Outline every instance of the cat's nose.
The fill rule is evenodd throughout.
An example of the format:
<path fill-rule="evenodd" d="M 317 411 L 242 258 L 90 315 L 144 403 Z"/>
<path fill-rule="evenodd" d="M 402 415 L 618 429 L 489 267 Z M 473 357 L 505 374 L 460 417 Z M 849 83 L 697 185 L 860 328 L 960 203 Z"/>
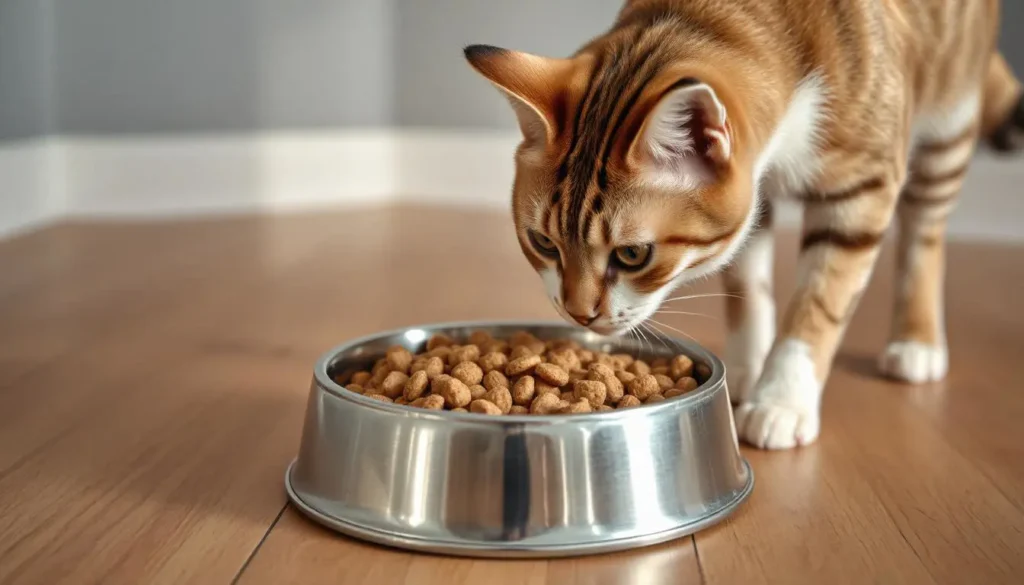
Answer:
<path fill-rule="evenodd" d="M 598 317 L 598 315 L 588 316 L 583 316 L 572 313 L 567 311 L 570 317 L 578 323 L 583 326 L 588 326 L 595 321 Z"/>

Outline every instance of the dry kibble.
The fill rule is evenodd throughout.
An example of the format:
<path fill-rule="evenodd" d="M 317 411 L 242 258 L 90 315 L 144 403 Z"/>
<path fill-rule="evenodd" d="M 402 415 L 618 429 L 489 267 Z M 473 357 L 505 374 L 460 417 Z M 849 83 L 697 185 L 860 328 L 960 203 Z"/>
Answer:
<path fill-rule="evenodd" d="M 682 390 L 684 392 L 689 392 L 696 389 L 699 385 L 698 381 L 691 377 L 683 377 L 678 380 L 674 386 L 674 388 Z"/>
<path fill-rule="evenodd" d="M 453 367 L 454 367 L 463 362 L 474 362 L 479 359 L 480 355 L 479 347 L 475 345 L 467 345 L 453 348 L 448 357 L 448 364 Z"/>
<path fill-rule="evenodd" d="M 629 394 L 633 395 L 641 401 L 645 400 L 651 396 L 660 393 L 661 389 L 654 375 L 647 374 L 645 375 L 639 375 L 631 382 L 627 386 Z"/>
<path fill-rule="evenodd" d="M 617 354 L 612 354 L 612 359 L 616 361 L 619 369 L 624 369 L 635 361 L 634 357 L 628 354 L 622 353 Z"/>
<path fill-rule="evenodd" d="M 616 371 L 615 375 L 624 385 L 627 384 L 637 377 L 635 374 L 625 371 Z"/>
<path fill-rule="evenodd" d="M 463 361 L 452 368 L 451 375 L 461 381 L 468 386 L 478 384 L 483 380 L 483 373 L 480 367 L 475 363 L 471 361 Z"/>
<path fill-rule="evenodd" d="M 426 349 L 429 351 L 441 347 L 451 346 L 454 342 L 454 340 L 448 336 L 443 334 L 435 334 L 429 338 L 426 345 Z"/>
<path fill-rule="evenodd" d="M 429 395 L 422 398 L 423 401 L 421 407 L 426 409 L 435 410 L 441 410 L 444 408 L 445 402 L 441 396 L 437 395 Z"/>
<path fill-rule="evenodd" d="M 561 414 L 574 414 L 589 413 L 593 411 L 591 403 L 585 399 L 580 399 L 571 403 L 567 406 L 562 408 L 557 411 Z"/>
<path fill-rule="evenodd" d="M 671 389 L 674 385 L 673 379 L 666 375 L 660 374 L 653 374 L 662 392 L 666 390 Z"/>
<path fill-rule="evenodd" d="M 708 380 L 711 375 L 711 371 L 710 367 L 705 364 L 701 363 L 696 366 L 695 369 L 696 376 L 703 382 Z"/>
<path fill-rule="evenodd" d="M 484 386 L 480 385 L 474 385 L 470 387 L 470 394 L 472 399 L 474 400 L 482 398 L 486 394 L 487 390 Z"/>
<path fill-rule="evenodd" d="M 607 395 L 607 389 L 604 383 L 600 381 L 588 380 L 574 382 L 574 390 L 573 392 L 575 400 L 586 400 L 592 409 L 596 409 L 605 403 Z"/>
<path fill-rule="evenodd" d="M 526 331 L 516 331 L 508 339 L 509 344 L 514 348 L 518 346 L 527 345 L 538 339 L 531 333 Z"/>
<path fill-rule="evenodd" d="M 468 340 L 470 344 L 480 346 L 491 341 L 492 337 L 488 332 L 484 331 L 475 331 L 470 334 Z"/>
<path fill-rule="evenodd" d="M 446 406 L 450 408 L 463 407 L 469 404 L 471 400 L 470 388 L 459 380 L 450 376 L 444 375 L 437 377 L 432 384 L 433 393 L 441 396 L 444 400 Z"/>
<path fill-rule="evenodd" d="M 547 363 L 540 363 L 535 368 L 535 375 L 544 381 L 554 386 L 563 386 L 569 382 L 569 375 L 567 371 L 553 364 Z"/>
<path fill-rule="evenodd" d="M 422 370 L 413 373 L 406 382 L 403 390 L 403 394 L 406 400 L 410 401 L 414 401 L 420 398 L 424 393 L 429 383 L 429 380 L 426 372 Z"/>
<path fill-rule="evenodd" d="M 586 379 L 588 371 L 583 369 L 574 369 L 569 372 L 569 384 L 578 380 Z"/>
<path fill-rule="evenodd" d="M 626 368 L 626 371 L 637 376 L 647 375 L 651 373 L 651 368 L 644 360 L 636 360 Z"/>
<path fill-rule="evenodd" d="M 624 386 L 621 380 L 617 378 L 611 368 L 602 364 L 592 364 L 586 379 L 602 383 L 606 389 L 605 404 L 613 405 L 618 403 L 624 394 Z"/>
<path fill-rule="evenodd" d="M 495 340 L 493 339 L 480 345 L 481 354 L 494 353 L 499 353 L 506 354 L 510 349 L 508 343 L 503 340 Z"/>
<path fill-rule="evenodd" d="M 563 402 L 559 397 L 553 394 L 543 394 L 535 398 L 531 404 L 529 409 L 531 414 L 550 414 L 567 405 L 567 403 Z"/>
<path fill-rule="evenodd" d="M 429 358 L 427 358 L 424 356 L 414 358 L 410 365 L 409 372 L 411 374 L 420 371 L 425 370 Z"/>
<path fill-rule="evenodd" d="M 472 401 L 469 408 L 470 412 L 491 415 L 500 415 L 504 414 L 501 408 L 486 399 L 479 399 Z"/>
<path fill-rule="evenodd" d="M 484 331 L 473 331 L 469 336 L 457 339 L 443 334 L 433 335 L 419 354 L 394 344 L 366 370 L 340 372 L 335 380 L 349 390 L 377 400 L 416 408 L 497 415 L 520 414 L 564 414 L 609 411 L 655 403 L 694 391 L 711 373 L 706 364 L 696 363 L 688 356 L 656 357 L 647 362 L 635 355 L 588 350 L 572 339 L 540 339 L 526 331 L 517 332 L 506 339 L 496 339 Z"/>
<path fill-rule="evenodd" d="M 635 396 L 627 393 L 617 405 L 617 409 L 621 409 L 633 407 L 641 405 L 641 401 Z"/>
<path fill-rule="evenodd" d="M 508 362 L 508 356 L 502 353 L 494 351 L 491 351 L 480 358 L 478 363 L 484 372 L 488 373 L 496 370 L 503 371 L 505 366 Z"/>
<path fill-rule="evenodd" d="M 399 371 L 393 371 L 388 374 L 380 385 L 381 389 L 386 396 L 393 399 L 402 394 L 405 385 L 409 378 L 407 375 Z"/>
<path fill-rule="evenodd" d="M 405 348 L 400 346 L 394 346 L 388 350 L 386 356 L 387 362 L 391 370 L 404 373 L 408 373 L 414 356 Z"/>
<path fill-rule="evenodd" d="M 510 355 L 510 359 L 514 360 L 519 358 L 524 357 L 532 356 L 537 354 L 531 350 L 529 346 L 517 346 L 511 349 Z"/>
<path fill-rule="evenodd" d="M 677 379 L 692 376 L 694 368 L 694 363 L 690 357 L 683 355 L 676 355 L 671 361 L 669 365 L 670 370 L 669 374 L 673 379 Z"/>
<path fill-rule="evenodd" d="M 431 350 L 425 355 L 429 358 L 436 357 L 442 358 L 441 359 L 446 362 L 452 350 L 452 346 L 441 346 Z"/>
<path fill-rule="evenodd" d="M 509 387 L 510 385 L 508 378 L 501 372 L 497 370 L 492 370 L 483 377 L 483 385 L 486 389 L 490 390 L 496 387 Z"/>
<path fill-rule="evenodd" d="M 509 388 L 499 387 L 485 392 L 483 399 L 493 403 L 499 407 L 503 414 L 508 414 L 513 404 L 513 399 Z"/>
<path fill-rule="evenodd" d="M 668 390 L 664 392 L 664 396 L 666 399 L 684 395 L 684 394 L 688 393 L 687 391 L 676 387 Z"/>
<path fill-rule="evenodd" d="M 534 398 L 536 388 L 534 378 L 530 376 L 523 376 L 516 381 L 512 389 L 512 397 L 515 405 L 529 406 Z"/>
<path fill-rule="evenodd" d="M 537 382 L 535 385 L 535 397 L 544 394 L 553 394 L 559 397 L 562 391 L 559 387 L 552 386 L 544 382 Z"/>
<path fill-rule="evenodd" d="M 552 364 L 568 372 L 579 369 L 582 365 L 574 350 L 567 349 L 562 350 L 550 351 L 547 355 L 547 361 Z"/>
<path fill-rule="evenodd" d="M 428 379 L 432 380 L 444 373 L 444 363 L 440 357 L 431 357 L 427 362 L 424 370 L 427 375 Z"/>
<path fill-rule="evenodd" d="M 517 358 L 510 361 L 506 366 L 505 372 L 507 376 L 517 376 L 531 372 L 534 368 L 542 362 L 541 356 L 537 355 L 530 355 Z"/>
<path fill-rule="evenodd" d="M 380 387 L 385 379 L 386 379 L 390 372 L 388 368 L 386 363 L 381 367 L 376 367 L 373 375 L 368 383 L 376 387 Z"/>

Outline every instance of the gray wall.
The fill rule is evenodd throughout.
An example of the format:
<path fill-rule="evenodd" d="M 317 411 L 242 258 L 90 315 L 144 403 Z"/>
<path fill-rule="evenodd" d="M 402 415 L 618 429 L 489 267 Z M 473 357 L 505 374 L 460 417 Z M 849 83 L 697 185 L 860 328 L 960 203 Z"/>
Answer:
<path fill-rule="evenodd" d="M 461 48 L 470 43 L 486 43 L 550 55 L 564 55 L 608 27 L 623 0 L 243 0 L 0 0 L 0 140 L 47 133 L 92 134 L 261 130 L 275 128 L 397 125 L 478 129 L 513 129 L 515 121 L 504 100 L 463 62 Z M 1004 32 L 999 43 L 1017 70 L 1024 77 L 1024 1 L 1004 0 Z"/>
<path fill-rule="evenodd" d="M 400 89 L 396 104 L 397 123 L 407 126 L 447 126 L 474 128 L 515 128 L 515 121 L 507 103 L 488 82 L 471 70 L 462 57 L 462 48 L 469 44 L 487 44 L 553 56 L 566 56 L 587 40 L 607 30 L 623 2 L 619 0 L 398 0 L 397 15 L 398 44 L 396 68 Z"/>
<path fill-rule="evenodd" d="M 51 93 L 51 72 L 49 64 L 52 45 L 49 27 L 51 23 L 48 0 L 0 0 L 0 140 L 16 139 L 45 134 L 51 130 L 50 110 L 48 97 Z"/>
<path fill-rule="evenodd" d="M 58 0 L 56 19 L 59 95 L 56 120 L 62 134 L 223 131 L 332 126 L 380 126 L 393 122 L 393 28 L 392 0 Z"/>
<path fill-rule="evenodd" d="M 999 47 L 1013 68 L 1019 78 L 1024 79 L 1024 0 L 1002 0 L 1002 7 L 1001 32 L 999 42 Z"/>

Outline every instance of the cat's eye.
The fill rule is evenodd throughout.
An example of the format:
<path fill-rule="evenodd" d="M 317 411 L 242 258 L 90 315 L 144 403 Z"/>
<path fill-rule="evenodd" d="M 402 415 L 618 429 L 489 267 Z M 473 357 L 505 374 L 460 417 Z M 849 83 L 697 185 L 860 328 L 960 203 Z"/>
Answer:
<path fill-rule="evenodd" d="M 612 256 L 614 263 L 624 270 L 633 271 L 639 270 L 647 265 L 652 255 L 653 246 L 649 244 L 642 245 L 622 246 L 615 249 Z"/>
<path fill-rule="evenodd" d="M 534 248 L 542 255 L 552 258 L 559 258 L 559 253 L 558 249 L 555 245 L 547 236 L 533 230 L 528 231 L 529 239 Z"/>

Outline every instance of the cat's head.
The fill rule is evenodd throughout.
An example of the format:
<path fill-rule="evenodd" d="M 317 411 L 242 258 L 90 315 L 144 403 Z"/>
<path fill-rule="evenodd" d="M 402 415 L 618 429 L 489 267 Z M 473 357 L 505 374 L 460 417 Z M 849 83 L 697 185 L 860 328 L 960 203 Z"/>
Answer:
<path fill-rule="evenodd" d="M 582 52 L 569 59 L 554 59 L 477 44 L 464 50 L 468 62 L 510 100 L 524 138 L 517 151 L 513 201 L 514 224 L 523 253 L 542 278 L 552 301 L 562 317 L 602 333 L 622 332 L 648 319 L 676 286 L 723 267 L 740 246 L 756 214 L 748 154 L 737 149 L 734 104 L 716 72 L 648 58 L 638 51 Z"/>

